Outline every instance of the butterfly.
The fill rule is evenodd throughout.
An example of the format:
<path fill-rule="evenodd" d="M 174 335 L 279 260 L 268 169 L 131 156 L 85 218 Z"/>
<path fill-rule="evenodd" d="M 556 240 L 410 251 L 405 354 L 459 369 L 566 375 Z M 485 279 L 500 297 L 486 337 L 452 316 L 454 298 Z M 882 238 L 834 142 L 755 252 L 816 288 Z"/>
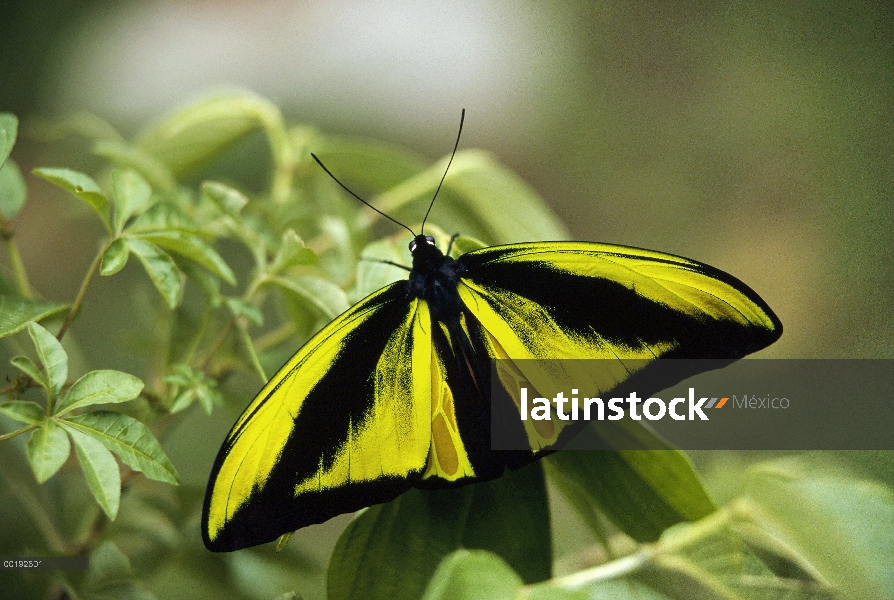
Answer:
<path fill-rule="evenodd" d="M 383 287 L 351 307 L 316 334 L 278 371 L 243 412 L 224 441 L 212 469 L 203 507 L 202 538 L 211 551 L 231 551 L 268 542 L 296 529 L 393 499 L 410 488 L 443 488 L 492 479 L 534 461 L 563 445 L 566 432 L 529 431 L 530 450 L 497 452 L 490 447 L 491 361 L 509 358 L 509 377 L 524 380 L 526 374 L 510 366 L 528 359 L 597 358 L 653 364 L 667 358 L 736 359 L 766 347 L 780 337 L 783 325 L 757 293 L 733 276 L 705 264 L 677 256 L 630 247 L 584 242 L 538 242 L 486 247 L 451 258 L 452 237 L 445 253 L 425 231 L 423 226 L 408 245 L 413 259 L 408 278 Z M 590 374 L 606 394 L 617 388 L 629 374 L 610 369 Z"/>

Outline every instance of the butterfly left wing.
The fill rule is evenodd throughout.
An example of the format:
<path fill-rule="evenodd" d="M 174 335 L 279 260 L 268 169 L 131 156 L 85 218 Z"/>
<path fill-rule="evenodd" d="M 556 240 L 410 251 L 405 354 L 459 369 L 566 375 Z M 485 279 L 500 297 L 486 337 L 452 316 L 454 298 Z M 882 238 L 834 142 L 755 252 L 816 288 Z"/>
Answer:
<path fill-rule="evenodd" d="M 519 389 L 523 385 L 549 399 L 557 392 L 590 386 L 589 394 L 610 394 L 641 369 L 657 370 L 659 358 L 736 359 L 765 347 L 781 336 L 782 324 L 762 299 L 741 281 L 713 267 L 677 256 L 629 247 L 577 242 L 546 242 L 482 248 L 459 257 L 465 271 L 458 290 L 463 303 L 483 326 L 488 353 L 495 358 L 512 359 L 498 363 L 498 376 L 518 403 Z M 565 427 L 575 424 L 555 418 L 545 421 L 524 423 L 533 453 L 549 449 L 556 444 Z M 661 361 L 667 386 L 693 373 L 673 372 L 673 364 Z M 555 359 L 609 359 L 596 362 L 563 361 Z"/>
<path fill-rule="evenodd" d="M 273 377 L 239 418 L 222 446 L 211 473 L 203 510 L 202 533 L 206 546 L 213 551 L 229 551 L 268 542 L 289 531 L 398 496 L 426 473 L 433 475 L 429 454 L 432 443 L 433 417 L 428 397 L 432 397 L 433 357 L 429 315 L 426 303 L 406 298 L 405 282 L 395 283 L 367 297 L 320 331 Z M 439 426 L 441 453 L 448 453 L 449 433 Z"/>

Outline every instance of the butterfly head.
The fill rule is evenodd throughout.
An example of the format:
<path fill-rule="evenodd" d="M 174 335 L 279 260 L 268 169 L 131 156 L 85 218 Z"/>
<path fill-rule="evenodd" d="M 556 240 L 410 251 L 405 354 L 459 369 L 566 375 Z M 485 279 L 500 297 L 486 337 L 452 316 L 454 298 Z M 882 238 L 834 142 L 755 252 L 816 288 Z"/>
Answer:
<path fill-rule="evenodd" d="M 422 245 L 426 245 L 435 246 L 435 240 L 433 236 L 427 235 L 417 235 L 409 244 L 409 249 L 411 253 L 415 254 L 418 248 Z"/>

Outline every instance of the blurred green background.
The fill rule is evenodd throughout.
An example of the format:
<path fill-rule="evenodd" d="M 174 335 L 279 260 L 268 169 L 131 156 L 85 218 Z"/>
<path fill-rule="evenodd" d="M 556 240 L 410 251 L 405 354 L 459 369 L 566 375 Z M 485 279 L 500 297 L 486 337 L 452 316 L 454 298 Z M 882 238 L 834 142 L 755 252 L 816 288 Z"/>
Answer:
<path fill-rule="evenodd" d="M 58 117 L 72 111 L 91 110 L 126 133 L 212 88 L 245 86 L 281 105 L 290 121 L 312 123 L 328 131 L 376 137 L 409 146 L 434 159 L 448 151 L 461 106 L 469 111 L 462 146 L 488 148 L 537 189 L 579 239 L 655 248 L 704 261 L 737 275 L 766 299 L 785 323 L 785 336 L 764 355 L 783 357 L 891 357 L 894 353 L 894 304 L 891 300 L 894 168 L 894 12 L 886 2 L 723 3 L 553 2 L 452 2 L 437 7 L 411 2 L 264 2 L 4 2 L 0 12 L 0 108 L 22 115 Z M 46 186 L 37 182 L 18 225 L 25 263 L 38 263 L 46 253 L 60 257 L 49 271 L 34 274 L 36 286 L 50 299 L 70 299 L 93 249 L 75 220 L 47 219 L 47 211 L 57 210 Z M 48 160 L 24 143 L 15 156 L 27 168 Z M 246 153 L 241 169 L 251 173 L 251 152 Z"/>
<path fill-rule="evenodd" d="M 374 137 L 407 146 L 435 161 L 450 149 L 461 107 L 468 110 L 461 146 L 486 148 L 532 185 L 568 226 L 574 238 L 652 248 L 703 261 L 736 275 L 761 294 L 786 326 L 782 339 L 760 355 L 765 357 L 894 358 L 894 10 L 887 2 L 488 2 L 415 3 L 410 1 L 354 2 L 225 1 L 129 2 L 51 0 L 37 3 L 9 1 L 0 4 L 0 109 L 21 116 L 25 133 L 36 117 L 58 118 L 75 111 L 92 111 L 127 135 L 180 104 L 222 87 L 245 86 L 282 107 L 290 123 L 308 123 L 329 132 Z M 69 303 L 95 250 L 100 226 L 67 197 L 29 174 L 29 200 L 14 226 L 32 284 L 46 298 Z M 198 413 L 164 444 L 187 484 L 203 487 L 211 460 L 234 415 L 217 413 L 210 423 Z M 96 163 L 69 140 L 47 144 L 23 134 L 13 154 L 25 172 L 41 164 L 90 170 Z M 80 340 L 101 340 L 132 320 L 129 307 L 88 302 L 73 330 Z M 229 164 L 249 186 L 264 179 L 268 158 L 259 139 L 249 139 Z M 892 481 L 894 467 L 887 453 L 843 454 L 845 462 Z M 705 473 L 733 473 L 754 456 L 727 453 L 695 456 Z M 103 368 L 140 369 L 98 346 L 82 347 L 84 361 Z M 299 533 L 311 541 L 333 538 L 346 519 Z M 116 280 L 97 279 L 91 292 L 100 299 Z M 558 522 L 556 535 L 574 538 L 575 523 Z M 712 489 L 722 496 L 725 483 L 719 474 Z M 324 562 L 328 551 L 321 545 L 315 559 Z M 196 449 L 195 439 L 215 440 Z"/>

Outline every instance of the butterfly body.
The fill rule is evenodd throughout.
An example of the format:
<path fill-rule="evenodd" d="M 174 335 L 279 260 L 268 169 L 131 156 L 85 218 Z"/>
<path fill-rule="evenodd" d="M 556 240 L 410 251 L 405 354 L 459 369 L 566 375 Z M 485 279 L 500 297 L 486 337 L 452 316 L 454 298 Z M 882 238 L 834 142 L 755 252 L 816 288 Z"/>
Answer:
<path fill-rule="evenodd" d="M 583 374 L 602 393 L 611 393 L 632 376 L 624 362 L 636 359 L 655 366 L 658 358 L 738 358 L 767 346 L 781 335 L 781 323 L 758 295 L 737 279 L 712 267 L 683 258 L 640 249 L 582 242 L 544 242 L 482 248 L 454 259 L 436 247 L 432 238 L 420 235 L 411 241 L 412 265 L 408 279 L 392 283 L 358 303 L 309 340 L 258 394 L 225 440 L 212 471 L 203 512 L 203 538 L 210 550 L 233 550 L 273 540 L 283 533 L 398 496 L 411 487 L 450 487 L 500 476 L 508 468 L 520 467 L 560 447 L 575 429 L 516 424 L 532 445 L 526 451 L 493 451 L 490 444 L 491 360 L 509 358 L 508 376 L 538 389 L 552 386 L 577 387 L 578 375 L 558 369 L 546 375 L 532 367 L 511 367 L 527 359 L 603 358 L 614 367 Z"/>

